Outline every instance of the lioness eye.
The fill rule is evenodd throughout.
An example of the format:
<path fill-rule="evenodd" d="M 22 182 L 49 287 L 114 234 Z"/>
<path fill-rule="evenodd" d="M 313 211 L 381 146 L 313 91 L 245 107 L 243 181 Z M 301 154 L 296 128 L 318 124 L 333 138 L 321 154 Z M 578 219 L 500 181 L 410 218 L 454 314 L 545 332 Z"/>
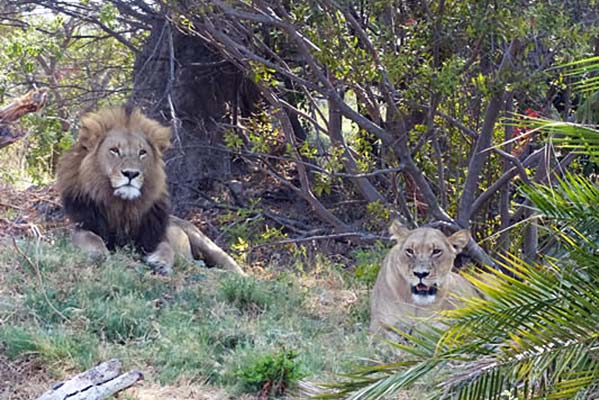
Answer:
<path fill-rule="evenodd" d="M 443 251 L 440 249 L 435 249 L 432 251 L 432 255 L 435 256 L 437 256 L 441 254 L 442 254 Z"/>
<path fill-rule="evenodd" d="M 143 149 L 140 149 L 139 152 L 139 156 L 141 157 L 146 155 L 147 153 L 147 151 Z"/>
<path fill-rule="evenodd" d="M 119 155 L 120 155 L 119 149 L 117 147 L 113 147 L 108 150 L 113 154 L 118 156 Z"/>
<path fill-rule="evenodd" d="M 406 251 L 405 252 L 407 256 L 411 257 L 415 254 L 414 253 L 413 249 L 409 248 L 408 248 L 404 250 Z"/>

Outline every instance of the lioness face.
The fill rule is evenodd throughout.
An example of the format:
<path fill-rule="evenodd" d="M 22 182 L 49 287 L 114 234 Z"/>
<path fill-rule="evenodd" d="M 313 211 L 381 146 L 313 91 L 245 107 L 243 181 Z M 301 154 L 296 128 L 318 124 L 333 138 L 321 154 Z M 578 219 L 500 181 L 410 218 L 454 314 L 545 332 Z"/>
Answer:
<path fill-rule="evenodd" d="M 396 246 L 391 250 L 397 252 L 397 265 L 403 278 L 409 283 L 413 300 L 415 304 L 425 305 L 433 303 L 437 298 L 438 291 L 445 290 L 446 279 L 452 268 L 455 257 L 466 245 L 471 237 L 468 230 L 461 230 L 448 237 L 438 230 L 430 228 L 419 228 L 411 231 L 395 222 L 390 229 L 393 236 L 397 241 Z"/>
<path fill-rule="evenodd" d="M 141 134 L 124 130 L 116 130 L 109 133 L 105 139 L 100 145 L 97 150 L 97 156 L 104 174 L 109 178 L 115 196 L 125 200 L 135 200 L 141 196 L 141 192 L 144 182 L 144 173 L 152 156 L 153 149 Z"/>

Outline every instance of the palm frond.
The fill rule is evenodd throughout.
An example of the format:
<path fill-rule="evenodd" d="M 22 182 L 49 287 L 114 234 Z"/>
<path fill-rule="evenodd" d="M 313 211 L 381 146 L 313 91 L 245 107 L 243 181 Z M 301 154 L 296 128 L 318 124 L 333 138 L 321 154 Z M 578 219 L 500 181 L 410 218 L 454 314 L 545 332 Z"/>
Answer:
<path fill-rule="evenodd" d="M 556 178 L 554 185 L 523 186 L 522 191 L 532 202 L 537 211 L 541 214 L 572 226 L 584 237 L 596 237 L 599 232 L 599 196 L 599 189 L 590 179 L 569 173 L 562 178 Z"/>
<path fill-rule="evenodd" d="M 599 90 L 599 76 L 594 75 L 599 73 L 599 57 L 592 57 L 583 60 L 577 61 L 563 65 L 562 68 L 565 69 L 564 75 L 578 79 L 578 80 L 573 86 L 573 90 L 579 92 L 595 91 Z"/>

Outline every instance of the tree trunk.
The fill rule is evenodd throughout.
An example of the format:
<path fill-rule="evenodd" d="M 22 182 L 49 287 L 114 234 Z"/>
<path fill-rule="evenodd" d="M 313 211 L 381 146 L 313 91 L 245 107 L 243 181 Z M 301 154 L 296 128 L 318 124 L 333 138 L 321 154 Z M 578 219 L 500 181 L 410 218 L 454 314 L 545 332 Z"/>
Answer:
<path fill-rule="evenodd" d="M 249 116 L 255 109 L 255 105 L 260 95 L 254 83 L 244 77 L 237 67 L 205 44 L 200 38 L 183 34 L 173 27 L 168 19 L 156 21 L 143 50 L 137 57 L 134 69 L 134 85 L 132 99 L 134 104 L 143 107 L 148 114 L 155 118 L 170 121 L 173 126 L 173 147 L 165 156 L 171 196 L 175 199 L 174 204 L 191 203 L 197 196 L 197 191 L 210 189 L 210 185 L 216 181 L 225 181 L 235 172 L 245 172 L 241 165 L 233 163 L 230 153 L 224 150 L 223 125 L 234 126 L 237 122 L 237 118 Z"/>

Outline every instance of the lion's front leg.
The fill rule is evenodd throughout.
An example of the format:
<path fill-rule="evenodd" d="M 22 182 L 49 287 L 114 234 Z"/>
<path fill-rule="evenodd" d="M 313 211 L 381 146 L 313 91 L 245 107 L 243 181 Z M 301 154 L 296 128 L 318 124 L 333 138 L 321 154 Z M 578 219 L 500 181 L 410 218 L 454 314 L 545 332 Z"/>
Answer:
<path fill-rule="evenodd" d="M 109 251 L 106 245 L 101 237 L 94 233 L 90 231 L 86 230 L 76 230 L 72 235 L 72 241 L 74 245 L 83 251 L 89 254 L 95 258 L 102 258 L 108 255 Z"/>
<path fill-rule="evenodd" d="M 169 275 L 172 271 L 175 259 L 175 253 L 170 245 L 167 241 L 163 241 L 157 246 L 156 250 L 149 254 L 146 258 L 146 263 L 150 265 L 157 274 L 164 275 Z"/>

